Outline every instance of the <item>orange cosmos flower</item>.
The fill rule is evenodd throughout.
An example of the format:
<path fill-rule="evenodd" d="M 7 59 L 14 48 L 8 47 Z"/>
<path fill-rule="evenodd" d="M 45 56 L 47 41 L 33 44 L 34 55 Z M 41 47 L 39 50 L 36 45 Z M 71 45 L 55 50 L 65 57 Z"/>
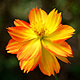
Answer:
<path fill-rule="evenodd" d="M 71 26 L 67 25 L 63 25 L 61 24 L 62 16 L 61 18 L 61 13 L 58 13 L 58 11 L 54 9 L 48 14 L 43 10 L 41 9 L 36 8 L 35 10 L 34 8 L 30 11 L 29 16 L 29 18 L 30 24 L 22 20 L 16 19 L 14 22 L 15 27 L 8 27 L 8 32 L 12 38 L 9 42 L 6 48 L 7 51 L 8 49 L 7 53 L 16 54 L 19 61 L 20 61 L 19 63 L 21 70 L 23 70 L 28 73 L 28 72 L 33 70 L 38 64 L 42 73 L 49 76 L 52 75 L 50 74 L 54 75 L 54 72 L 59 73 L 60 69 L 60 66 L 58 62 L 57 58 L 66 63 L 69 63 L 68 59 L 65 57 L 71 57 L 73 56 L 72 51 L 70 46 L 65 40 L 71 37 L 72 37 L 73 32 L 75 31 Z"/>

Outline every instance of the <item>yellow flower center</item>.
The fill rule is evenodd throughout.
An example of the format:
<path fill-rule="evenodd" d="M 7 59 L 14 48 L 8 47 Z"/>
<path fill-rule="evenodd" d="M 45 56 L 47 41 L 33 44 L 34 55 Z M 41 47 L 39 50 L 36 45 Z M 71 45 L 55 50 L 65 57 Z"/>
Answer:
<path fill-rule="evenodd" d="M 41 29 L 41 31 L 34 30 L 36 31 L 33 31 L 37 34 L 38 38 L 43 39 L 44 33 L 45 35 L 45 30 L 43 29 Z"/>
<path fill-rule="evenodd" d="M 46 27 L 43 27 L 46 25 L 39 23 L 35 24 L 32 24 L 31 26 L 33 31 L 37 34 L 38 38 L 43 39 L 43 37 L 45 33 Z"/>

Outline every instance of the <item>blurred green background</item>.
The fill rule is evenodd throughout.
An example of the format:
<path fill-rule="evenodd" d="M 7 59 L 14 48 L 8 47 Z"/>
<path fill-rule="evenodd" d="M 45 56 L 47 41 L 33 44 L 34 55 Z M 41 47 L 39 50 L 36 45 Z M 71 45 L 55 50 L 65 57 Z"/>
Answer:
<path fill-rule="evenodd" d="M 71 64 L 66 64 L 60 61 L 59 61 L 61 65 L 61 69 L 59 74 L 57 74 L 58 78 L 58 80 L 80 80 L 80 0 L 0 0 L 0 80 L 54 80 L 56 79 L 52 76 L 50 77 L 43 75 L 45 74 L 42 74 L 38 67 L 34 69 L 34 71 L 27 73 L 29 74 L 24 74 L 23 71 L 20 70 L 20 68 L 18 64 L 18 59 L 17 61 L 16 55 L 7 54 L 6 50 L 5 49 L 6 46 L 11 37 L 9 35 L 7 32 L 6 28 L 10 26 L 14 26 L 13 21 L 16 19 L 21 19 L 27 21 L 28 21 L 28 16 L 29 12 L 33 7 L 36 8 L 36 6 L 43 9 L 48 13 L 54 8 L 58 9 L 60 13 L 61 11 L 62 13 L 62 24 L 67 24 L 71 26 L 76 29 L 76 31 L 73 37 L 67 40 L 67 41 L 71 46 L 73 50 L 74 54 L 74 58 L 69 58 L 69 59 L 71 62 Z"/>

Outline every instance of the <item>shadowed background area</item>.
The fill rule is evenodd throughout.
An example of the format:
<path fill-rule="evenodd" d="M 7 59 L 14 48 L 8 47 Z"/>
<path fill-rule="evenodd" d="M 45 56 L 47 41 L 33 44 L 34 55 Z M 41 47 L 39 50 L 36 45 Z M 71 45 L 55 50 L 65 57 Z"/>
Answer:
<path fill-rule="evenodd" d="M 28 22 L 28 16 L 29 12 L 33 7 L 36 8 L 36 6 L 43 9 L 44 10 L 48 13 L 54 8 L 58 9 L 60 13 L 61 11 L 62 13 L 62 24 L 67 24 L 71 26 L 76 29 L 76 31 L 73 37 L 67 40 L 67 41 L 71 46 L 73 50 L 74 54 L 74 56 L 73 58 L 69 58 L 69 59 L 71 62 L 71 64 L 66 64 L 60 61 L 59 60 L 61 67 L 61 69 L 59 74 L 57 74 L 58 80 L 80 80 L 80 0 L 0 0 L 0 80 L 54 80 L 56 79 L 52 76 L 50 77 L 43 75 L 45 74 L 42 74 L 38 67 L 38 65 L 34 70 L 34 71 L 27 73 L 29 74 L 24 74 L 22 70 L 21 72 L 18 62 L 18 61 L 16 57 L 16 55 L 8 54 L 7 53 L 5 49 L 6 46 L 11 37 L 9 35 L 6 29 L 6 28 L 10 26 L 14 26 L 13 21 L 16 19 L 20 19 Z"/>

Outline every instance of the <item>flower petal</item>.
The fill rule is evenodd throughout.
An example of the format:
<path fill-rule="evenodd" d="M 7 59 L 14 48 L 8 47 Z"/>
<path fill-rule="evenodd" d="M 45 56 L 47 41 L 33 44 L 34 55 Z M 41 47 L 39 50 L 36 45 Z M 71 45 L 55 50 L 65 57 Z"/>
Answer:
<path fill-rule="evenodd" d="M 52 56 L 49 52 L 44 49 L 43 49 L 42 53 L 43 52 L 39 65 L 39 67 L 42 73 L 44 73 L 46 75 L 51 76 L 52 73 L 54 76 L 54 70 L 57 74 L 58 72 L 59 74 L 60 66 L 55 56 Z"/>
<path fill-rule="evenodd" d="M 20 49 L 17 54 L 18 61 L 19 60 L 29 60 L 33 58 L 39 56 L 37 55 L 41 54 L 41 45 L 40 40 L 30 40 L 32 41 L 27 41 Z"/>
<path fill-rule="evenodd" d="M 40 23 L 40 22 L 44 23 L 47 17 L 47 14 L 44 10 L 36 8 L 37 9 L 34 8 L 30 11 L 29 16 L 29 20 L 31 24 L 33 24 Z"/>
<path fill-rule="evenodd" d="M 19 43 L 12 39 L 11 39 L 6 47 L 6 50 L 8 50 L 7 53 L 16 54 L 17 54 L 18 51 L 22 44 L 23 43 Z"/>
<path fill-rule="evenodd" d="M 28 28 L 30 24 L 22 20 L 16 19 L 15 20 L 14 22 L 15 26 L 23 26 Z"/>
<path fill-rule="evenodd" d="M 70 63 L 70 61 L 65 57 L 55 55 L 57 58 L 66 63 Z"/>
<path fill-rule="evenodd" d="M 10 27 L 6 28 L 8 29 L 8 32 L 13 39 L 19 42 L 21 42 L 29 40 L 36 38 L 37 38 L 37 35 L 33 32 L 35 31 L 33 31 L 29 28 L 28 28 L 21 26 L 18 26 L 14 27 Z"/>
<path fill-rule="evenodd" d="M 22 71 L 24 68 L 24 74 L 27 70 L 27 74 L 29 72 L 32 67 L 34 63 L 34 59 L 30 59 L 32 60 L 25 60 L 27 61 L 23 60 L 20 60 L 19 64 L 21 68 Z"/>
<path fill-rule="evenodd" d="M 61 14 L 62 13 L 57 13 L 57 9 L 56 12 L 54 8 L 49 14 L 46 20 L 45 27 L 46 25 L 47 29 L 45 33 L 46 34 L 50 34 L 54 32 L 58 27 L 61 22 L 62 19 Z"/>
<path fill-rule="evenodd" d="M 72 57 L 73 56 L 71 47 L 69 46 L 70 45 L 65 42 L 60 43 L 56 44 L 58 43 L 53 43 L 49 41 L 45 40 L 43 40 L 42 43 L 44 47 L 45 48 L 52 53 L 56 55 L 57 55 L 65 57 L 69 56 Z"/>
<path fill-rule="evenodd" d="M 19 62 L 21 70 L 25 69 L 24 70 L 24 74 L 27 70 L 27 74 L 29 71 L 35 70 L 34 69 L 38 64 L 40 60 L 41 56 L 41 53 L 40 55 L 35 58 L 34 58 L 30 60 L 20 60 L 20 62 Z"/>
<path fill-rule="evenodd" d="M 48 40 L 50 40 L 54 42 L 57 42 L 65 40 L 71 37 L 72 37 L 73 32 L 75 31 L 72 27 L 68 25 L 64 25 L 60 24 L 57 30 L 47 37 L 45 38 Z"/>

